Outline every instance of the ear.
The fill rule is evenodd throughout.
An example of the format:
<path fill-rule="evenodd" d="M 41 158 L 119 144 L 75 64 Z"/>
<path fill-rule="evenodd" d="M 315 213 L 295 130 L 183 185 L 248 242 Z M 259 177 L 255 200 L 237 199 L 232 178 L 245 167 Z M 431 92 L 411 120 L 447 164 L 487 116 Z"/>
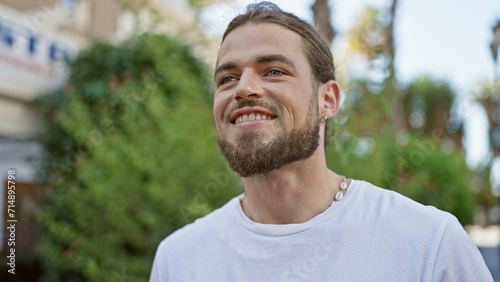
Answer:
<path fill-rule="evenodd" d="M 339 86 L 337 82 L 333 80 L 329 80 L 329 81 L 323 84 L 321 88 L 320 98 L 319 101 L 321 118 L 322 117 L 326 116 L 328 119 L 334 117 L 337 113 L 339 109 L 340 97 L 340 90 Z"/>

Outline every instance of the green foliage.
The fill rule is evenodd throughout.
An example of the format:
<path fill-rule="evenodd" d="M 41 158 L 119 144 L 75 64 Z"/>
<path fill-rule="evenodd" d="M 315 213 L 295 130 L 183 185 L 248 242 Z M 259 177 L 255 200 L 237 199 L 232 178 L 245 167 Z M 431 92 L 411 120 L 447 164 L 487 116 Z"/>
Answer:
<path fill-rule="evenodd" d="M 189 5 L 193 7 L 194 8 L 198 8 L 198 9 L 202 7 L 203 5 L 203 0 L 189 0 Z"/>
<path fill-rule="evenodd" d="M 327 160 L 332 169 L 351 178 L 367 180 L 379 186 L 397 191 L 423 204 L 431 205 L 454 214 L 464 226 L 472 222 L 474 209 L 476 202 L 471 186 L 473 174 L 466 166 L 463 154 L 457 146 L 453 147 L 449 132 L 437 126 L 443 123 L 435 123 L 424 131 L 407 131 L 395 132 L 387 121 L 392 117 L 386 91 L 390 91 L 385 85 L 378 95 L 368 92 L 367 81 L 353 81 L 347 94 L 344 111 L 334 119 L 336 132 L 327 151 Z M 438 103 L 444 100 L 448 106 L 447 111 L 449 111 L 451 91 L 447 85 L 427 79 L 421 79 L 414 82 L 406 92 L 410 97 L 400 97 L 410 101 L 412 97 L 426 97 L 426 95 L 445 95 L 446 97 L 430 97 L 424 99 L 428 104 L 427 109 L 442 109 L 443 105 Z"/>
<path fill-rule="evenodd" d="M 72 73 L 68 84 L 63 90 L 38 100 L 36 104 L 45 116 L 46 125 L 39 139 L 46 149 L 46 163 L 40 168 L 39 179 L 43 187 L 41 208 L 38 213 L 38 219 L 43 228 L 37 251 L 42 258 L 47 281 L 144 281 L 148 278 L 157 244 L 166 236 L 178 228 L 220 206 L 242 190 L 218 150 L 211 108 L 211 82 L 203 64 L 193 56 L 188 48 L 171 38 L 155 35 L 142 35 L 128 41 L 117 47 L 97 42 L 71 63 Z"/>
<path fill-rule="evenodd" d="M 333 145 L 327 151 L 327 159 L 333 169 L 349 177 L 367 180 L 381 187 L 395 190 L 421 203 L 438 207 L 455 215 L 463 225 L 472 223 L 473 211 L 478 198 L 472 190 L 473 174 L 466 166 L 462 147 L 461 122 L 451 111 L 455 95 L 447 83 L 426 77 L 419 78 L 403 89 L 397 83 L 392 63 L 394 59 L 393 16 L 397 15 L 397 10 L 385 11 L 369 7 L 361 14 L 357 25 L 350 30 L 350 48 L 352 52 L 365 55 L 369 68 L 365 75 L 356 74 L 361 79 L 351 80 L 344 105 L 345 111 L 335 118 L 336 127 L 341 128 L 332 141 Z M 383 16 L 392 14 L 388 22 Z"/>
<path fill-rule="evenodd" d="M 385 36 L 384 32 L 387 24 L 384 20 L 383 15 L 379 9 L 368 6 L 364 10 L 359 17 L 357 25 L 352 28 L 349 32 L 350 39 L 349 46 L 351 50 L 365 55 L 368 60 L 374 60 L 377 56 L 377 55 L 387 51 L 385 45 L 384 47 Z"/>
<path fill-rule="evenodd" d="M 424 132 L 429 135 L 430 135 L 435 128 L 446 129 L 450 116 L 450 111 L 454 96 L 452 89 L 450 88 L 448 84 L 442 81 L 436 81 L 428 77 L 422 77 L 410 84 L 404 98 L 404 103 L 405 109 L 408 114 L 407 119 L 410 123 L 409 126 L 413 127 L 413 129 L 419 132 Z M 421 125 L 417 122 L 410 122 L 416 119 L 414 116 L 421 117 L 423 121 Z"/>
<path fill-rule="evenodd" d="M 432 205 L 455 215 L 463 225 L 472 223 L 474 207 L 476 203 L 471 188 L 473 173 L 467 168 L 462 154 L 457 151 L 448 152 L 442 149 L 442 140 L 437 135 L 432 138 L 426 136 L 410 135 L 400 135 L 398 140 L 393 140 L 394 144 L 383 144 L 388 146 L 384 164 L 387 169 L 383 186 L 390 187 L 397 191 L 426 205 Z"/>

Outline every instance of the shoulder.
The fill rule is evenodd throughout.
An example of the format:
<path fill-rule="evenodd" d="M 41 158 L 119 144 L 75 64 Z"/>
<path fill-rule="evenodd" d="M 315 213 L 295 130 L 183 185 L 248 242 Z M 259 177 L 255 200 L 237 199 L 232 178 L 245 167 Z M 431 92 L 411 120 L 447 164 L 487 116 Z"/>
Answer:
<path fill-rule="evenodd" d="M 225 224 L 230 218 L 231 214 L 234 214 L 235 205 L 239 199 L 236 197 L 227 202 L 224 206 L 213 211 L 207 215 L 192 222 L 177 230 L 165 238 L 159 245 L 157 251 L 157 256 L 166 256 L 167 253 L 170 256 L 183 253 L 187 251 L 191 252 L 198 247 L 200 247 L 207 244 L 209 240 L 219 237 L 219 234 L 223 231 Z"/>
<path fill-rule="evenodd" d="M 354 181 L 353 190 L 355 189 L 350 210 L 353 217 L 358 217 L 357 220 L 364 222 L 368 221 L 374 224 L 379 224 L 390 230 L 407 234 L 410 232 L 415 236 L 430 236 L 438 239 L 443 233 L 449 221 L 455 217 L 447 212 L 438 209 L 432 206 L 427 206 L 417 202 L 397 192 L 390 190 L 381 188 L 364 181 Z"/>
<path fill-rule="evenodd" d="M 485 263 L 483 258 L 478 249 L 455 217 L 451 217 L 447 223 L 439 244 L 436 254 L 433 275 L 433 281 L 493 281 L 492 277 Z"/>
<path fill-rule="evenodd" d="M 235 213 L 239 199 L 236 196 L 222 207 L 195 221 L 179 229 L 165 238 L 159 245 L 156 252 L 150 277 L 150 281 L 168 281 L 172 279 L 176 281 L 180 281 L 176 275 L 187 275 L 192 271 L 190 264 L 194 264 L 198 261 L 209 261 L 217 251 L 224 239 L 225 227 Z"/>
<path fill-rule="evenodd" d="M 411 258 L 421 258 L 420 264 L 431 266 L 429 277 L 433 281 L 492 281 L 491 276 L 480 253 L 456 217 L 449 213 L 430 206 L 423 205 L 394 191 L 381 188 L 367 182 L 354 180 L 352 199 L 349 204 L 349 216 L 370 231 L 370 235 L 390 242 L 386 247 L 396 246 L 399 261 L 404 259 L 401 253 L 405 251 L 409 252 Z"/>
<path fill-rule="evenodd" d="M 378 214 L 382 215 L 386 215 L 402 214 L 407 217 L 413 214 L 417 214 L 420 216 L 424 216 L 437 217 L 439 220 L 448 221 L 452 215 L 447 212 L 442 211 L 432 206 L 427 206 L 417 202 L 395 191 L 378 187 L 368 182 L 356 180 L 354 182 L 356 185 L 352 188 L 357 189 L 355 197 L 357 202 L 361 202 L 361 204 L 366 206 L 369 210 L 374 211 Z"/>

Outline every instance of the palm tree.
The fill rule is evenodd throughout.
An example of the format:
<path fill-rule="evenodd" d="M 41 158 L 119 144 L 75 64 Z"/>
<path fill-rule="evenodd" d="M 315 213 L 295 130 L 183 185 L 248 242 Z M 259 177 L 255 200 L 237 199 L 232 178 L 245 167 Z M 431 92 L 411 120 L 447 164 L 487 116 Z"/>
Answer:
<path fill-rule="evenodd" d="M 331 44 L 336 34 L 335 30 L 331 22 L 331 15 L 332 13 L 330 8 L 328 5 L 328 0 L 316 0 L 312 7 L 311 6 L 314 16 L 314 20 L 320 32 L 325 38 L 329 44 Z"/>

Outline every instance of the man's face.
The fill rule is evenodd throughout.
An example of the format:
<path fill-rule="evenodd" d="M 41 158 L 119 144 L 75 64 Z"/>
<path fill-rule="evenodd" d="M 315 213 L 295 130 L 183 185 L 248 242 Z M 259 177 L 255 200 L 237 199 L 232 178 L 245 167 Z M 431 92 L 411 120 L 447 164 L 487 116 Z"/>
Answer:
<path fill-rule="evenodd" d="M 235 29 L 226 38 L 221 46 L 215 76 L 215 86 L 214 115 L 217 127 L 219 145 L 231 168 L 243 177 L 270 172 L 296 161 L 305 159 L 312 155 L 319 145 L 319 112 L 317 88 L 313 86 L 311 70 L 302 49 L 302 40 L 299 35 L 278 25 L 267 24 L 246 24 Z"/>

